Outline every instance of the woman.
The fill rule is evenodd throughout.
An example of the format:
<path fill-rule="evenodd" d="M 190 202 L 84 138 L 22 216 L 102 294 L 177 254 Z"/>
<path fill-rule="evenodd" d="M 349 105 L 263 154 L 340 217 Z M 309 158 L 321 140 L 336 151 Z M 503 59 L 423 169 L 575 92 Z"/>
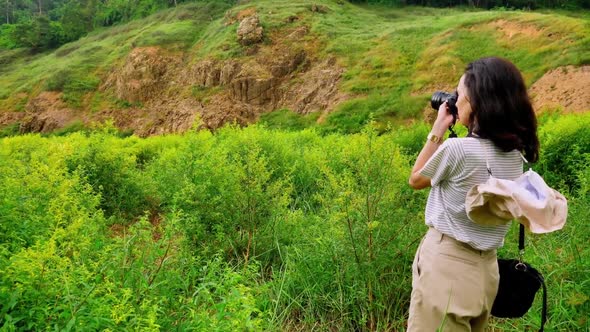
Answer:
<path fill-rule="evenodd" d="M 521 151 L 530 163 L 538 159 L 537 123 L 522 76 L 517 68 L 505 59 L 491 57 L 477 60 L 468 65 L 457 87 L 458 121 L 468 128 L 469 137 L 448 139 L 441 143 L 445 131 L 453 121 L 453 116 L 449 113 L 446 102 L 441 105 L 431 132 L 413 167 L 409 182 L 414 189 L 421 189 L 431 186 L 425 213 L 426 224 L 429 228 L 418 249 L 414 260 L 411 299 L 408 331 L 435 331 L 439 328 L 445 331 L 484 331 L 498 287 L 499 277 L 497 264 L 496 249 L 502 246 L 510 225 L 492 226 L 482 226 L 470 221 L 465 212 L 465 199 L 467 191 L 474 185 L 485 182 L 489 176 L 486 164 L 487 159 L 494 177 L 513 180 L 522 174 L 523 165 Z"/>

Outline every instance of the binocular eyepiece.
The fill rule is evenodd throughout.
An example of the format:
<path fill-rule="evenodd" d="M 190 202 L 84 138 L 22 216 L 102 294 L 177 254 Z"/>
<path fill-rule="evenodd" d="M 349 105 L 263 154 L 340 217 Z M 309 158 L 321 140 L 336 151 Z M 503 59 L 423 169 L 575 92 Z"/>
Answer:
<path fill-rule="evenodd" d="M 456 92 L 450 93 L 443 91 L 435 91 L 431 98 L 431 107 L 437 111 L 442 103 L 443 104 L 446 100 L 448 106 L 449 112 L 456 117 L 458 113 L 457 106 L 456 108 L 457 97 L 458 97 Z"/>

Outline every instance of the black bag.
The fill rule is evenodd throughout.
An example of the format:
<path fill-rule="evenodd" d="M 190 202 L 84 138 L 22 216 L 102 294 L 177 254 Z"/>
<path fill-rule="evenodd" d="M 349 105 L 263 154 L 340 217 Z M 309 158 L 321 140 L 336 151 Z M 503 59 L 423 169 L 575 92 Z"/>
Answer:
<path fill-rule="evenodd" d="M 531 307 L 535 297 L 536 292 L 543 286 L 543 303 L 540 332 L 544 331 L 544 325 L 546 321 L 547 300 L 546 293 L 546 289 L 543 277 L 538 271 L 528 264 L 522 261 L 522 256 L 524 252 L 524 227 L 521 223 L 519 233 L 519 241 L 520 259 L 498 259 L 498 263 L 500 278 L 498 293 L 492 307 L 491 314 L 496 317 L 503 318 L 513 318 L 522 317 Z"/>

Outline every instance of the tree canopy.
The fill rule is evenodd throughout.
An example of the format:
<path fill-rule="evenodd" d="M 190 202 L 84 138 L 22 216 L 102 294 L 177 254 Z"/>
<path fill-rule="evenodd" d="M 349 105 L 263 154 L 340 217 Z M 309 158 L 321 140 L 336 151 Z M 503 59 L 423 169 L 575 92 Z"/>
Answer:
<path fill-rule="evenodd" d="M 56 47 L 68 42 L 76 40 L 98 27 L 108 26 L 147 16 L 160 10 L 174 6 L 187 0 L 44 0 L 0 0 L 0 48 L 28 47 L 34 50 L 42 50 Z"/>

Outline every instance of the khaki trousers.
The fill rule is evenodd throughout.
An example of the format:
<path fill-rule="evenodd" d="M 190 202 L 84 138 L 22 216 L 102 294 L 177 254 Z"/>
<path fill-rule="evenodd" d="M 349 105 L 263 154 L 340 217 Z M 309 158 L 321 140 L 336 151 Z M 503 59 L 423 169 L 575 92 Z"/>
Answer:
<path fill-rule="evenodd" d="M 482 251 L 474 249 L 470 246 L 441 233 L 431 227 L 418 248 L 412 267 L 413 274 L 411 300 L 409 313 L 408 332 L 459 331 L 483 331 L 486 326 L 499 284 L 499 276 L 497 263 L 496 250 Z"/>

